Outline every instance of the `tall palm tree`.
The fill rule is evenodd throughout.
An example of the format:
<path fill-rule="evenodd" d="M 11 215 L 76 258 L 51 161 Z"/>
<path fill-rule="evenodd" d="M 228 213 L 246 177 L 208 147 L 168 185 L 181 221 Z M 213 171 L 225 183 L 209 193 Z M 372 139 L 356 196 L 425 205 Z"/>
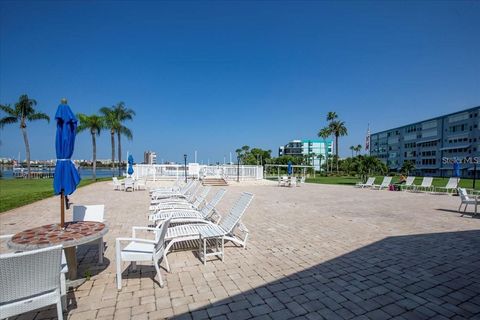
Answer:
<path fill-rule="evenodd" d="M 327 113 L 327 121 L 331 122 L 336 119 L 338 118 L 338 116 L 336 112 L 333 112 L 331 111 Z"/>
<path fill-rule="evenodd" d="M 87 130 L 89 130 L 92 137 L 93 161 L 93 172 L 92 174 L 94 182 L 96 179 L 96 136 L 99 136 L 102 128 L 104 128 L 104 119 L 100 116 L 96 115 L 92 115 L 88 116 L 84 114 L 78 114 L 77 116 L 80 122 L 80 123 L 77 127 L 77 132 L 81 132 Z"/>
<path fill-rule="evenodd" d="M 26 150 L 26 156 L 28 175 L 29 180 L 31 178 L 30 157 L 30 148 L 27 133 L 27 121 L 43 120 L 47 120 L 49 123 L 50 117 L 46 114 L 41 112 L 37 112 L 34 107 L 37 105 L 37 101 L 28 97 L 29 96 L 25 94 L 20 96 L 18 101 L 13 109 L 10 105 L 0 105 L 0 110 L 1 110 L 8 115 L 0 119 L 0 128 L 7 124 L 11 124 L 19 122 L 21 131 L 22 132 Z"/>
<path fill-rule="evenodd" d="M 104 127 L 106 128 L 110 131 L 111 145 L 111 154 L 112 160 L 111 164 L 112 170 L 112 175 L 114 174 L 115 164 L 115 131 L 118 126 L 117 124 L 117 120 L 114 112 L 112 108 L 106 107 L 102 107 L 100 110 L 100 114 L 101 114 L 104 120 Z"/>
<path fill-rule="evenodd" d="M 318 136 L 322 138 L 324 142 L 325 148 L 326 166 L 326 170 L 328 173 L 328 156 L 329 158 L 328 150 L 328 146 L 326 140 L 331 134 L 330 128 L 328 127 L 324 127 L 326 128 L 322 128 L 318 133 Z"/>
<path fill-rule="evenodd" d="M 335 150 L 336 160 L 337 174 L 338 172 L 338 152 L 339 150 L 338 145 L 339 137 L 342 136 L 346 136 L 348 133 L 346 126 L 344 121 L 335 120 L 331 122 L 330 121 L 329 127 L 331 131 L 331 132 L 335 137 L 335 146 L 336 144 Z"/>
<path fill-rule="evenodd" d="M 360 144 L 359 144 L 356 146 L 356 150 L 355 151 L 357 152 L 357 156 L 361 151 L 362 149 L 362 145 Z"/>
<path fill-rule="evenodd" d="M 322 170 L 321 166 L 322 168 L 322 160 L 324 157 L 324 155 L 320 153 L 320 154 L 317 155 L 318 160 L 319 158 L 319 162 L 320 174 Z"/>
<path fill-rule="evenodd" d="M 135 113 L 133 109 L 126 107 L 124 102 L 120 102 L 113 106 L 113 111 L 117 120 L 115 130 L 117 134 L 118 151 L 119 171 L 119 175 L 121 175 L 121 169 L 122 165 L 121 160 L 121 137 L 122 135 L 126 136 L 128 140 L 132 140 L 133 136 L 130 129 L 123 125 L 123 122 L 127 120 L 132 120 Z"/>
<path fill-rule="evenodd" d="M 354 151 L 357 151 L 355 146 L 350 146 L 349 148 L 351 151 L 352 157 L 352 159 L 354 155 L 353 154 Z"/>

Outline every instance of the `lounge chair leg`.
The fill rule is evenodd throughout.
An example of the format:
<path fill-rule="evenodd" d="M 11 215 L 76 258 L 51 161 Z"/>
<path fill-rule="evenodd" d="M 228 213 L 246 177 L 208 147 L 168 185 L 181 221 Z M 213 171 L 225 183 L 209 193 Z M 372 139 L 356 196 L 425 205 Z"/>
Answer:
<path fill-rule="evenodd" d="M 206 265 L 206 249 L 207 243 L 206 245 L 206 240 L 204 237 L 203 242 L 203 263 L 205 267 Z"/>
<path fill-rule="evenodd" d="M 63 320 L 63 312 L 62 307 L 61 300 L 60 298 L 56 305 L 57 307 L 57 316 L 59 320 Z"/>
<path fill-rule="evenodd" d="M 222 262 L 224 262 L 224 237 L 222 237 L 221 240 L 221 252 Z"/>
<path fill-rule="evenodd" d="M 461 210 L 462 203 L 461 203 L 458 209 L 458 212 L 462 211 Z"/>
<path fill-rule="evenodd" d="M 154 265 L 158 276 L 160 287 L 163 288 L 164 286 L 164 285 L 161 273 L 158 265 L 158 261 L 154 261 Z"/>
<path fill-rule="evenodd" d="M 464 211 L 465 213 L 468 205 L 469 204 L 465 204 Z"/>
<path fill-rule="evenodd" d="M 117 289 L 120 290 L 121 290 L 122 286 L 121 263 L 121 259 L 119 251 L 117 251 L 116 258 L 117 283 Z"/>
<path fill-rule="evenodd" d="M 164 255 L 163 259 L 165 263 L 165 267 L 168 273 L 169 272 L 170 274 L 170 269 L 168 261 L 166 254 L 165 252 Z"/>

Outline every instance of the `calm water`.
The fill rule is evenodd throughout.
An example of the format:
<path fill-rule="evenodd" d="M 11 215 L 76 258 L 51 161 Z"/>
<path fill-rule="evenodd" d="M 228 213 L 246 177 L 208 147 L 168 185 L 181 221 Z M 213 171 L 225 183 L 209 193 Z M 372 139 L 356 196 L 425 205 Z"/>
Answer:
<path fill-rule="evenodd" d="M 116 177 L 117 175 L 118 177 L 118 168 L 113 171 L 111 169 L 101 168 L 97 168 L 96 173 L 97 178 L 107 177 L 111 177 L 113 176 L 112 171 Z M 2 169 L 1 167 L 2 176 L 0 179 L 13 179 L 13 169 L 10 167 L 3 167 Z M 91 178 L 92 176 L 92 169 L 90 168 L 79 168 L 79 173 L 82 179 L 83 178 Z M 51 172 L 54 172 L 54 168 L 50 168 Z M 44 169 L 45 172 L 49 172 L 49 169 Z M 36 169 L 32 169 L 33 172 Z M 122 173 L 126 170 L 123 170 L 122 172 Z"/>

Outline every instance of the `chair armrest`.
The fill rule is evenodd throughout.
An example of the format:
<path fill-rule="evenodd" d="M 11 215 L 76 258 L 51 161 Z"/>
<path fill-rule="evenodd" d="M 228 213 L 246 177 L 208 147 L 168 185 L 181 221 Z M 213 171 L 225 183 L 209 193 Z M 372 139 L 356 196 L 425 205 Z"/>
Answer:
<path fill-rule="evenodd" d="M 132 238 L 136 238 L 136 230 L 153 231 L 158 231 L 158 229 L 153 227 L 143 227 L 136 226 L 132 227 Z"/>
<path fill-rule="evenodd" d="M 116 238 L 116 243 L 119 244 L 120 244 L 120 242 L 124 241 L 137 242 L 153 244 L 156 244 L 156 241 L 152 240 L 145 239 L 139 238 L 133 238 L 135 237 L 129 238 L 125 238 L 121 237 L 123 238 Z"/>
<path fill-rule="evenodd" d="M 8 234 L 6 235 L 0 235 L 0 240 L 8 240 L 12 238 L 13 236 L 13 234 Z"/>

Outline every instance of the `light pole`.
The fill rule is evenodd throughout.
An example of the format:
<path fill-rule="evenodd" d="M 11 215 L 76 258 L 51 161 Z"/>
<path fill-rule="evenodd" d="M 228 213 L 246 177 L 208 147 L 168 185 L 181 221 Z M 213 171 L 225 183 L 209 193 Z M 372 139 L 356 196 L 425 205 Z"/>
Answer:
<path fill-rule="evenodd" d="M 184 154 L 184 163 L 185 179 L 185 183 L 187 183 L 187 156 L 188 155 Z"/>

